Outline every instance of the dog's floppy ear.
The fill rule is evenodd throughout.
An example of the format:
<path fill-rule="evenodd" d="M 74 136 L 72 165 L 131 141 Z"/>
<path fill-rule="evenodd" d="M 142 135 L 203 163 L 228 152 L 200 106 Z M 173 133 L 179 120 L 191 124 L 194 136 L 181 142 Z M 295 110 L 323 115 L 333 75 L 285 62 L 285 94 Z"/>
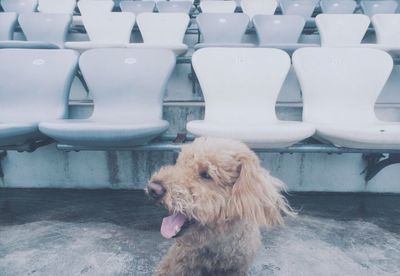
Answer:
<path fill-rule="evenodd" d="M 228 212 L 230 217 L 238 216 L 239 218 L 253 221 L 258 224 L 269 226 L 283 224 L 282 213 L 291 215 L 293 213 L 286 200 L 280 193 L 284 186 L 281 181 L 273 177 L 265 170 L 261 167 L 260 162 L 255 153 L 248 151 L 237 155 L 240 164 L 239 169 L 239 175 L 232 189 L 232 195 L 229 204 Z"/>

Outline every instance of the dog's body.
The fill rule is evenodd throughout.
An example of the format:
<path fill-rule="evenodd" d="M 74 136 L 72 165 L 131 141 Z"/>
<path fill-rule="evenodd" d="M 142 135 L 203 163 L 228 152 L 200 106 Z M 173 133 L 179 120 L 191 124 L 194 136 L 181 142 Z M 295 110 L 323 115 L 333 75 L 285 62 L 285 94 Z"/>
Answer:
<path fill-rule="evenodd" d="M 261 243 L 259 227 L 279 224 L 283 222 L 281 213 L 292 214 L 291 210 L 281 193 L 282 183 L 262 168 L 256 155 L 243 144 L 236 141 L 212 138 L 198 138 L 191 145 L 184 147 L 175 166 L 164 167 L 152 177 L 147 189 L 149 194 L 170 211 L 171 215 L 165 218 L 161 227 L 161 232 L 164 237 L 169 238 L 176 237 L 176 242 L 170 249 L 155 273 L 160 276 L 225 275 L 246 275 Z"/>

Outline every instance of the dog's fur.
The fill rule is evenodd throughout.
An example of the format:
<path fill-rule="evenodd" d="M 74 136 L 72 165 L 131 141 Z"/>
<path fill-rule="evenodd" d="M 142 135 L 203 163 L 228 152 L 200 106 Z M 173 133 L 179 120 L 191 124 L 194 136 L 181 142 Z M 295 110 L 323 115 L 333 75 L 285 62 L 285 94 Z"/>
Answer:
<path fill-rule="evenodd" d="M 214 138 L 197 138 L 192 144 L 184 147 L 177 160 L 176 165 L 163 167 L 150 180 L 162 185 L 166 192 L 159 202 L 163 205 L 172 213 L 183 213 L 189 218 L 195 221 L 176 241 L 169 250 L 156 271 L 156 275 L 162 276 L 227 275 L 246 275 L 251 264 L 261 243 L 259 226 L 270 226 L 283 224 L 282 213 L 293 215 L 293 212 L 280 192 L 283 188 L 282 182 L 272 176 L 261 167 L 258 157 L 247 146 L 240 142 L 231 140 Z"/>

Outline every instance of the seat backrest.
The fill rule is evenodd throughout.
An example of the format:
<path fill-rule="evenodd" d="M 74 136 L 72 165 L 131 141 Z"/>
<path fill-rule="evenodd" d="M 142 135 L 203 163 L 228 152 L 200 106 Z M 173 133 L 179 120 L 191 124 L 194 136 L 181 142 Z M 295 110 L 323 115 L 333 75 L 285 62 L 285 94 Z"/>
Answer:
<path fill-rule="evenodd" d="M 323 13 L 332 14 L 352 14 L 357 6 L 357 2 L 353 0 L 321 0 L 320 2 L 320 6 Z"/>
<path fill-rule="evenodd" d="M 193 4 L 192 3 L 191 1 L 160 1 L 156 3 L 157 9 L 160 13 L 184 13 L 189 14 Z"/>
<path fill-rule="evenodd" d="M 31 12 L 20 14 L 18 20 L 20 25 L 28 41 L 40 41 L 52 43 L 57 45 L 61 48 L 63 48 L 67 37 L 69 27 L 72 21 L 72 16 L 69 14 L 54 14 L 44 13 Z"/>
<path fill-rule="evenodd" d="M 305 18 L 310 18 L 313 13 L 314 10 L 319 1 L 320 0 L 280 0 L 280 4 L 282 11 L 283 15 L 299 15 L 304 17 Z"/>
<path fill-rule="evenodd" d="M 358 124 L 375 122 L 377 120 L 374 111 L 374 106 L 377 99 L 391 73 L 393 66 L 393 61 L 390 55 L 383 51 L 369 48 L 342 48 L 305 48 L 297 50 L 292 57 L 293 65 L 299 81 L 303 95 L 303 120 L 309 122 L 321 124 L 339 123 L 346 124 Z"/>
<path fill-rule="evenodd" d="M 183 40 L 186 30 L 190 20 L 188 15 L 184 13 L 140 13 L 137 18 L 137 23 L 141 33 L 144 43 L 167 44 L 181 44 Z"/>
<path fill-rule="evenodd" d="M 88 13 L 100 13 L 111 12 L 113 9 L 114 5 L 114 1 L 110 0 L 80 0 L 77 4 L 81 15 Z"/>
<path fill-rule="evenodd" d="M 400 46 L 400 14 L 377 14 L 372 17 L 372 23 L 374 27 L 378 44 L 385 44 L 395 46 Z"/>
<path fill-rule="evenodd" d="M 5 12 L 14 12 L 20 14 L 20 13 L 29 12 L 35 12 L 38 4 L 38 0 L 0 0 L 0 4 Z"/>
<path fill-rule="evenodd" d="M 257 15 L 253 17 L 253 22 L 260 44 L 283 43 L 297 43 L 300 37 L 304 27 L 305 23 L 304 17 L 296 15 Z"/>
<path fill-rule="evenodd" d="M 232 13 L 235 11 L 236 7 L 236 2 L 234 1 L 220 1 L 216 0 L 218 1 L 201 1 L 200 4 L 200 8 L 202 13 Z"/>
<path fill-rule="evenodd" d="M 360 44 L 367 31 L 370 21 L 369 17 L 365 15 L 361 14 L 319 14 L 316 18 L 316 24 L 320 34 L 321 42 L 321 46 L 329 46 L 352 45 Z"/>
<path fill-rule="evenodd" d="M 68 112 L 68 98 L 71 85 L 77 69 L 78 55 L 75 51 L 69 50 L 7 49 L 0 49 L 0 117 L 3 122 L 12 121 L 10 122 L 22 121 L 38 122 L 57 119 L 66 117 Z"/>
<path fill-rule="evenodd" d="M 0 40 L 12 40 L 17 21 L 17 14 L 14 12 L 3 12 L 1 13 L 0 14 Z"/>
<path fill-rule="evenodd" d="M 234 123 L 239 122 L 258 123 L 273 122 L 277 120 L 275 112 L 275 105 L 279 93 L 290 68 L 290 57 L 283 51 L 278 49 L 266 48 L 203 48 L 194 53 L 192 59 L 192 64 L 198 78 L 205 100 L 205 120 L 217 123 Z"/>
<path fill-rule="evenodd" d="M 62 13 L 73 14 L 74 10 L 76 6 L 76 0 L 56 0 L 58 1 L 50 0 L 38 0 L 38 11 L 48 13 Z"/>
<path fill-rule="evenodd" d="M 388 14 L 395 13 L 398 6 L 397 2 L 393 0 L 364 0 L 360 2 L 360 5 L 364 13 L 365 14 L 371 17 L 376 14 Z"/>
<path fill-rule="evenodd" d="M 135 14 L 128 12 L 108 12 L 104 13 L 89 13 L 82 15 L 82 20 L 86 30 L 89 37 L 92 42 L 103 43 L 129 43 L 130 41 L 131 33 L 135 23 Z"/>
<path fill-rule="evenodd" d="M 162 117 L 162 105 L 167 83 L 173 70 L 175 63 L 175 56 L 170 50 L 162 49 L 144 49 L 104 48 L 90 50 L 83 53 L 79 61 L 79 66 L 86 82 L 93 96 L 94 108 L 92 119 L 99 119 L 103 121 L 136 122 L 145 124 L 147 122 L 160 120 Z"/>
<path fill-rule="evenodd" d="M 214 13 L 201 13 L 196 17 L 197 24 L 202 35 L 204 43 L 240 43 L 247 29 L 249 22 L 249 17 L 242 13 L 224 13 L 220 14 Z"/>
<path fill-rule="evenodd" d="M 277 1 L 275 0 L 242 0 L 240 3 L 243 13 L 244 13 L 249 16 L 250 20 L 253 19 L 254 16 L 258 14 L 267 15 L 273 15 L 278 5 Z"/>
<path fill-rule="evenodd" d="M 136 16 L 140 14 L 140 13 L 149 12 L 153 12 L 156 4 L 155 1 L 137 1 L 128 0 L 124 1 L 120 1 L 120 7 L 123 12 L 133 12 Z"/>

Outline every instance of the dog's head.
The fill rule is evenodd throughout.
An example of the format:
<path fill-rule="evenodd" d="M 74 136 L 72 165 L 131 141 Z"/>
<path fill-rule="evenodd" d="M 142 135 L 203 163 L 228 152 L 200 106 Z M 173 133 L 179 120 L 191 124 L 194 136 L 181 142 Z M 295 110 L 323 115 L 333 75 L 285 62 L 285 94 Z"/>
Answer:
<path fill-rule="evenodd" d="M 171 215 L 163 220 L 161 231 L 164 237 L 169 238 L 176 236 L 185 226 L 192 222 L 205 226 L 220 225 L 236 219 L 245 219 L 261 225 L 269 226 L 282 223 L 282 213 L 291 213 L 290 207 L 280 192 L 283 187 L 282 182 L 271 176 L 261 166 L 258 157 L 247 146 L 240 142 L 231 140 L 214 138 L 197 138 L 193 143 L 183 148 L 174 166 L 165 166 L 152 176 L 147 188 L 147 193 L 168 209 Z"/>

